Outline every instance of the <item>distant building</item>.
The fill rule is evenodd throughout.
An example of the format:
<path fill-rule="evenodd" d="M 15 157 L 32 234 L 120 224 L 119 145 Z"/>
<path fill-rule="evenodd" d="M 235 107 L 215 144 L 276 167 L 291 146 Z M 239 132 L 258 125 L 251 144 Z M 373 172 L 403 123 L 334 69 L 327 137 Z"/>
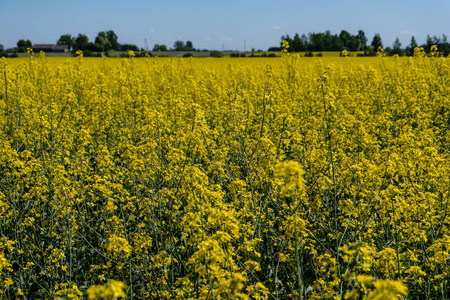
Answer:
<path fill-rule="evenodd" d="M 66 45 L 45 44 L 34 44 L 33 47 L 32 46 L 34 52 L 42 51 L 47 52 L 69 52 L 69 47 Z"/>

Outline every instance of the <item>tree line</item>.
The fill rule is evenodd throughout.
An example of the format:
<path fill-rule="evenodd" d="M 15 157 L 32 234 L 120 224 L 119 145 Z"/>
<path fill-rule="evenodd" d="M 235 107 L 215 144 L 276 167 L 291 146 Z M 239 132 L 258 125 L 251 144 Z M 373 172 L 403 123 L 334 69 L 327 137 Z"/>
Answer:
<path fill-rule="evenodd" d="M 55 44 L 60 45 L 68 45 L 69 51 L 74 53 L 79 50 L 83 51 L 85 56 L 95 55 L 103 52 L 107 55 L 110 50 L 123 51 L 127 51 L 131 50 L 136 52 L 141 51 L 142 53 L 151 54 L 148 49 L 139 48 L 139 47 L 133 44 L 122 44 L 118 42 L 118 36 L 113 30 L 103 31 L 99 32 L 94 40 L 90 41 L 88 35 L 79 33 L 77 37 L 70 34 L 62 34 Z M 167 45 L 161 44 L 155 44 L 152 51 L 156 52 L 167 51 L 199 51 L 194 48 L 192 41 L 186 41 L 176 40 L 172 48 L 168 49 Z M 28 48 L 32 48 L 34 44 L 29 40 L 24 40 L 22 39 L 17 42 L 17 46 L 14 50 L 14 53 L 26 53 Z M 0 55 L 5 51 L 4 47 L 0 43 Z"/>
<path fill-rule="evenodd" d="M 376 55 L 377 49 L 381 46 L 388 55 L 414 55 L 414 47 L 423 47 L 426 52 L 430 51 L 432 45 L 437 45 L 441 55 L 448 56 L 450 53 L 450 46 L 446 34 L 441 37 L 427 35 L 426 42 L 420 46 L 413 35 L 409 44 L 403 48 L 398 36 L 392 46 L 384 47 L 380 34 L 376 33 L 369 44 L 364 31 L 360 30 L 354 35 L 343 29 L 339 34 L 333 34 L 328 30 L 324 32 L 314 32 L 300 35 L 297 32 L 292 39 L 288 34 L 281 36 L 280 47 L 271 47 L 267 51 L 281 51 L 281 41 L 286 40 L 290 46 L 287 50 L 290 52 L 306 52 L 306 55 L 312 56 L 312 52 L 333 51 L 361 51 L 358 55 L 369 56 Z M 123 44 L 119 43 L 117 34 L 112 30 L 99 32 L 94 40 L 90 41 L 87 35 L 79 33 L 76 37 L 69 34 L 65 34 L 61 35 L 57 42 L 57 45 L 67 45 L 70 52 L 75 52 L 81 49 L 87 57 L 92 53 L 97 53 L 99 56 L 103 51 L 107 56 L 110 50 L 123 51 L 140 51 L 148 55 L 151 54 L 148 49 L 144 49 L 132 44 Z M 153 52 L 170 51 L 200 51 L 194 48 L 192 41 L 185 42 L 178 40 L 174 42 L 173 48 L 168 49 L 166 45 L 155 44 L 152 50 Z M 17 43 L 17 47 L 14 52 L 26 52 L 28 48 L 32 48 L 32 41 L 20 39 Z M 0 43 L 0 56 L 5 51 L 4 47 Z"/>
<path fill-rule="evenodd" d="M 383 48 L 388 55 L 413 55 L 415 47 L 423 47 L 426 52 L 430 51 L 432 45 L 437 45 L 440 53 L 445 56 L 450 55 L 450 46 L 446 34 L 441 37 L 427 35 L 426 42 L 420 46 L 413 35 L 409 44 L 403 48 L 398 36 L 391 47 L 388 46 L 384 47 L 380 34 L 376 33 L 368 45 L 368 40 L 363 30 L 359 30 L 357 34 L 354 35 L 343 29 L 339 34 L 333 34 L 328 30 L 323 33 L 318 33 L 312 32 L 307 35 L 305 34 L 299 35 L 297 32 L 292 39 L 288 34 L 281 36 L 280 47 L 271 47 L 268 51 L 280 51 L 282 40 L 288 41 L 289 45 L 288 52 L 302 52 L 341 51 L 345 50 L 352 51 L 363 51 L 360 55 L 371 56 L 375 55 L 379 47 Z"/>
<path fill-rule="evenodd" d="M 69 51 L 76 51 L 81 50 L 81 51 L 104 52 L 111 50 L 124 51 L 132 50 L 133 51 L 138 51 L 139 49 L 136 45 L 130 44 L 120 44 L 118 41 L 118 37 L 112 29 L 108 31 L 103 31 L 98 33 L 94 41 L 90 42 L 87 35 L 79 33 L 77 37 L 74 37 L 69 34 L 65 34 L 61 36 L 57 42 L 58 45 L 66 45 L 69 47 Z"/>
<path fill-rule="evenodd" d="M 111 50 L 122 51 L 140 51 L 138 50 L 144 51 L 148 49 L 139 49 L 139 47 L 133 44 L 122 44 L 118 42 L 118 35 L 112 30 L 99 32 L 94 41 L 90 41 L 88 36 L 80 33 L 76 37 L 69 34 L 61 35 L 56 45 L 67 45 L 70 52 L 75 52 L 79 50 L 83 51 L 104 52 Z M 196 51 L 191 40 L 184 43 L 183 41 L 177 40 L 174 44 L 173 49 L 169 50 L 178 51 Z M 27 51 L 27 48 L 32 48 L 32 42 L 29 40 L 18 40 L 16 51 L 22 53 Z M 166 45 L 155 44 L 152 51 L 169 51 Z"/>

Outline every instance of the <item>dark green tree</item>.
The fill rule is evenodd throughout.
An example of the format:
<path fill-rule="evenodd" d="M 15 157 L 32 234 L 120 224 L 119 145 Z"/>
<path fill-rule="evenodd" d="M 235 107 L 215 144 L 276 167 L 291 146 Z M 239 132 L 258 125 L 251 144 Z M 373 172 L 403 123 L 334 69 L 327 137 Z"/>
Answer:
<path fill-rule="evenodd" d="M 380 36 L 377 32 L 374 36 L 373 40 L 372 41 L 371 46 L 372 46 L 374 51 L 378 51 L 376 50 L 380 47 L 383 47 L 382 41 Z"/>
<path fill-rule="evenodd" d="M 108 37 L 106 33 L 104 32 L 99 32 L 95 40 L 95 48 L 98 49 L 93 51 L 106 51 L 110 50 L 112 46 L 108 39 Z"/>
<path fill-rule="evenodd" d="M 401 43 L 398 37 L 397 36 L 393 44 L 392 50 L 390 54 L 393 55 L 397 54 L 398 55 L 402 55 Z"/>
<path fill-rule="evenodd" d="M 331 48 L 331 51 L 342 51 L 344 46 L 343 45 L 342 41 L 339 37 L 338 35 L 333 35 L 332 38 L 330 50 Z"/>
<path fill-rule="evenodd" d="M 118 37 L 113 30 L 110 30 L 106 32 L 106 35 L 108 40 L 111 45 L 111 49 L 118 50 L 120 46 L 120 44 L 118 42 Z"/>
<path fill-rule="evenodd" d="M 443 56 L 448 57 L 450 53 L 450 44 L 449 44 L 447 36 L 444 33 L 441 40 L 441 42 L 438 47 L 440 54 L 441 52 Z"/>
<path fill-rule="evenodd" d="M 358 51 L 360 48 L 360 42 L 357 36 L 355 36 L 351 35 L 347 46 L 350 51 Z"/>
<path fill-rule="evenodd" d="M 348 31 L 344 30 L 343 29 L 339 35 L 339 36 L 342 42 L 344 47 L 348 49 L 351 41 L 351 36 L 352 36 Z"/>
<path fill-rule="evenodd" d="M 185 43 L 183 41 L 179 40 L 177 40 L 176 42 L 175 40 L 174 47 L 175 51 L 184 51 L 185 49 Z"/>
<path fill-rule="evenodd" d="M 357 37 L 360 43 L 360 46 L 363 51 L 367 45 L 367 39 L 365 35 L 365 32 L 363 30 L 359 30 L 358 33 Z"/>
<path fill-rule="evenodd" d="M 167 48 L 167 46 L 163 44 L 162 45 L 156 44 L 155 44 L 152 51 L 168 51 Z"/>
<path fill-rule="evenodd" d="M 302 43 L 304 46 L 304 50 L 306 51 L 308 47 L 309 41 L 307 36 L 305 35 L 307 34 L 302 34 L 301 39 Z"/>
<path fill-rule="evenodd" d="M 407 47 L 407 55 L 413 56 L 414 54 L 414 49 L 419 46 L 418 45 L 414 36 L 412 36 L 411 39 L 410 43 Z"/>
<path fill-rule="evenodd" d="M 433 40 L 431 36 L 429 35 L 427 35 L 426 40 L 426 42 L 425 47 L 424 47 L 426 51 L 430 51 L 431 47 L 433 44 Z"/>
<path fill-rule="evenodd" d="M 3 53 L 4 51 L 4 45 L 2 44 L 0 44 L 0 53 Z"/>
<path fill-rule="evenodd" d="M 63 34 L 65 35 L 61 35 L 61 36 L 57 42 L 57 45 L 67 45 L 69 47 L 69 51 L 71 51 L 75 43 L 75 38 L 73 37 L 69 34 Z"/>
<path fill-rule="evenodd" d="M 185 51 L 195 51 L 194 46 L 193 48 L 193 43 L 191 41 L 187 41 L 185 47 Z"/>
<path fill-rule="evenodd" d="M 130 50 L 135 51 L 139 51 L 139 49 L 136 45 L 130 44 L 121 44 L 119 48 L 120 51 L 128 51 Z"/>
<path fill-rule="evenodd" d="M 436 36 L 433 36 L 432 41 L 433 45 L 439 45 L 441 42 L 440 38 Z"/>
<path fill-rule="evenodd" d="M 418 45 L 416 41 L 414 36 L 411 37 L 411 41 L 409 47 L 409 48 L 413 50 L 417 47 L 418 47 Z"/>
<path fill-rule="evenodd" d="M 333 37 L 330 31 L 328 30 L 327 30 L 324 35 L 324 47 L 323 51 L 333 51 L 332 47 L 333 41 Z"/>
<path fill-rule="evenodd" d="M 17 42 L 17 51 L 22 53 L 27 51 L 27 48 L 32 48 L 32 44 L 30 40 L 24 40 L 22 39 Z"/>
<path fill-rule="evenodd" d="M 84 34 L 79 34 L 75 40 L 75 41 L 74 45 L 73 50 L 83 50 L 81 51 L 87 50 L 89 43 L 89 38 Z"/>
<path fill-rule="evenodd" d="M 22 47 L 26 47 L 26 41 L 22 39 L 17 42 L 17 47 L 20 47 L 18 48 Z"/>
<path fill-rule="evenodd" d="M 106 37 L 111 45 L 111 49 L 118 50 L 120 46 L 117 35 L 113 30 L 110 30 L 106 32 Z"/>
<path fill-rule="evenodd" d="M 101 52 L 105 51 L 105 48 L 103 47 L 104 46 L 98 43 L 95 43 L 89 42 L 87 48 L 87 50 L 94 52 Z"/>
<path fill-rule="evenodd" d="M 293 51 L 297 52 L 304 51 L 303 48 L 302 42 L 298 33 L 296 33 L 293 40 L 293 44 L 291 45 L 293 49 Z"/>
<path fill-rule="evenodd" d="M 309 34 L 309 38 L 310 42 L 308 49 L 310 51 L 323 51 L 325 46 L 324 39 L 325 35 L 322 33 L 314 33 L 314 32 Z"/>

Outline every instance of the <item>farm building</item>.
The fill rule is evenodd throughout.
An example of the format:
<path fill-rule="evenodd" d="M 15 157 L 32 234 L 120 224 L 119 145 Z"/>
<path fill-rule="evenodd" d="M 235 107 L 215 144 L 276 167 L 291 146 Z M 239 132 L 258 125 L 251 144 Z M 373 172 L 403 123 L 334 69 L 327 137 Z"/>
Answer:
<path fill-rule="evenodd" d="M 36 53 L 38 51 L 51 52 L 69 52 L 69 47 L 66 45 L 45 44 L 44 44 L 35 44 L 34 46 L 33 44 L 33 49 Z"/>

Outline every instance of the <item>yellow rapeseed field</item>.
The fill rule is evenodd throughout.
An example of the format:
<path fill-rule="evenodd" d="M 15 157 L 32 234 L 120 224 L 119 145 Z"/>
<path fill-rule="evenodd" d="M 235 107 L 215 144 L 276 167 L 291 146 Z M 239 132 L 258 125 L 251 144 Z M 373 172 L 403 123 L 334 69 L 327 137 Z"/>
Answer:
<path fill-rule="evenodd" d="M 171 59 L 167 58 L 48 58 L 39 53 L 25 59 L 0 59 L 0 299 L 10 299 L 232 299 L 444 299 L 450 296 L 450 58 L 437 57 L 437 49 L 428 57 L 418 48 L 413 58 L 389 57 L 354 58 L 342 57 L 305 58 L 284 53 L 282 58 Z"/>

